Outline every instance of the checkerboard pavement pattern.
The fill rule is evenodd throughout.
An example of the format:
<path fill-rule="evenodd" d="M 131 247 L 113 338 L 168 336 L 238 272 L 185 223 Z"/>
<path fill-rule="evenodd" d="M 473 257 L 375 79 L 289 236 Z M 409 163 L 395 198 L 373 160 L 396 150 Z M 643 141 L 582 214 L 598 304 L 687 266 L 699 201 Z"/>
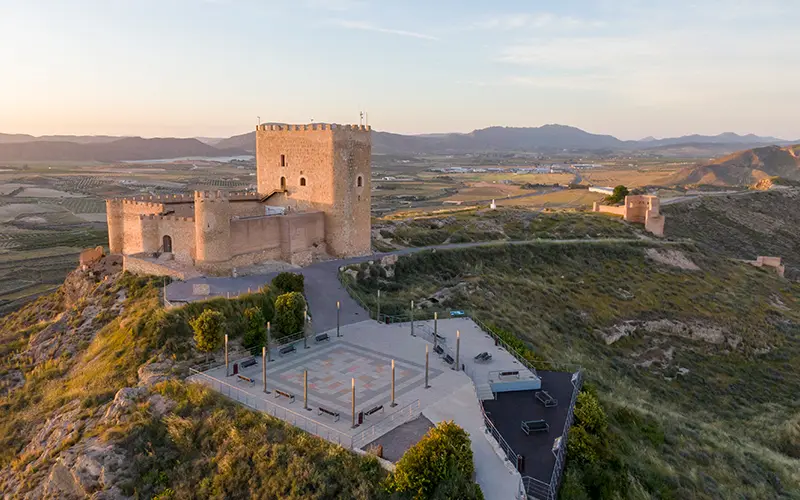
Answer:
<path fill-rule="evenodd" d="M 316 348 L 307 355 L 292 359 L 294 353 L 269 366 L 267 372 L 268 384 L 293 393 L 298 399 L 302 397 L 303 387 L 303 372 L 308 369 L 308 382 L 309 400 L 318 402 L 327 408 L 347 413 L 351 407 L 351 379 L 355 377 L 357 407 L 362 408 L 389 403 L 391 396 L 391 357 L 369 349 L 340 340 L 323 349 Z M 424 384 L 424 357 L 421 363 L 395 358 L 395 400 L 399 399 L 402 395 L 417 386 Z M 432 380 L 442 372 L 431 367 L 428 380 Z M 301 354 L 303 349 L 298 350 Z"/>

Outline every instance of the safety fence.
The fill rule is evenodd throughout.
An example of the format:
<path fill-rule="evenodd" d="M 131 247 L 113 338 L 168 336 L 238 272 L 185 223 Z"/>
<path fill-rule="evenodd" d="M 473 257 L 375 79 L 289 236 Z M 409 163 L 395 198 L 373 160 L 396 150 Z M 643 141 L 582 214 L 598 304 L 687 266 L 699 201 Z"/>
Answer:
<path fill-rule="evenodd" d="M 193 374 L 190 379 L 208 386 L 224 395 L 256 410 L 261 411 L 314 435 L 347 448 L 353 448 L 353 438 L 348 434 L 315 421 L 295 412 L 222 381 L 194 370 L 190 369 Z"/>
<path fill-rule="evenodd" d="M 417 417 L 421 413 L 420 409 L 421 405 L 419 400 L 417 399 L 398 410 L 366 429 L 353 436 L 352 443 L 352 448 L 361 448 L 391 430 Z"/>
<path fill-rule="evenodd" d="M 352 436 L 287 408 L 194 369 L 190 368 L 191 375 L 189 380 L 203 384 L 220 393 L 253 409 L 261 411 L 307 432 L 349 449 L 361 448 L 393 429 L 419 416 L 421 404 L 418 399 L 394 411 L 384 418 Z"/>

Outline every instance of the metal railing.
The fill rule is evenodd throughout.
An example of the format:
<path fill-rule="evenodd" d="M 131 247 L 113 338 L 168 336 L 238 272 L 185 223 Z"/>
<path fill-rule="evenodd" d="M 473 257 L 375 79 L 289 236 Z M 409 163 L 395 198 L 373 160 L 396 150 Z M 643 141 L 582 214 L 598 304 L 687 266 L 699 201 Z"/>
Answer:
<path fill-rule="evenodd" d="M 344 447 L 353 448 L 353 438 L 348 434 L 310 419 L 300 414 L 238 388 L 190 368 L 192 375 L 191 379 L 208 386 L 224 395 L 256 410 L 261 411 L 312 434 Z"/>
<path fill-rule="evenodd" d="M 568 435 L 574 416 L 574 410 L 583 381 L 583 373 L 579 370 L 573 374 L 573 390 L 567 414 L 561 436 L 561 442 L 558 449 L 555 454 L 556 459 L 549 483 L 527 476 L 523 477 L 523 484 L 527 493 L 530 498 L 545 500 L 556 500 L 565 464 L 567 451 Z"/>
<path fill-rule="evenodd" d="M 360 448 L 394 428 L 411 420 L 420 414 L 420 401 L 417 399 L 398 410 L 366 429 L 354 435 L 352 439 L 352 448 Z"/>

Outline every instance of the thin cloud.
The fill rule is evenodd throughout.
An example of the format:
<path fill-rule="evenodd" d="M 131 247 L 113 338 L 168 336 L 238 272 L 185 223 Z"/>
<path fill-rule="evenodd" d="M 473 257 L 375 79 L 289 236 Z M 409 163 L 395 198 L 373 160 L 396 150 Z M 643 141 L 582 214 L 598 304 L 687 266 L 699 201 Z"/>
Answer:
<path fill-rule="evenodd" d="M 380 27 L 367 22 L 343 20 L 334 20 L 330 23 L 341 28 L 356 30 L 367 31 L 415 38 L 420 39 L 437 41 L 440 38 L 426 34 L 413 31 Z"/>
<path fill-rule="evenodd" d="M 569 29 L 578 29 L 599 28 L 606 25 L 604 21 L 583 19 L 567 16 L 561 16 L 549 13 L 540 13 L 534 14 L 520 13 L 493 17 L 484 21 L 478 22 L 472 25 L 472 29 L 501 30 L 511 30 L 523 28 L 554 29 L 554 30 Z"/>

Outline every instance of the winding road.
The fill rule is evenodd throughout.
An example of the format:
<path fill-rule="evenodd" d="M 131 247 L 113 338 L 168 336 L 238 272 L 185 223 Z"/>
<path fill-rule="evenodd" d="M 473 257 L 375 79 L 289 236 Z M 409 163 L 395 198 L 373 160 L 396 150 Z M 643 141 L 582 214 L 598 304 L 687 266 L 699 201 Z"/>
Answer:
<path fill-rule="evenodd" d="M 292 271 L 305 275 L 305 293 L 313 321 L 313 331 L 319 333 L 336 328 L 337 320 L 336 301 L 340 303 L 339 320 L 341 325 L 351 324 L 363 321 L 369 318 L 367 312 L 351 297 L 338 278 L 339 267 L 374 260 L 390 255 L 407 255 L 428 250 L 444 250 L 511 245 L 548 245 L 571 244 L 599 245 L 611 243 L 627 243 L 635 240 L 620 238 L 605 238 L 601 239 L 575 239 L 491 241 L 447 244 L 423 247 L 406 248 L 390 252 L 372 254 L 353 258 L 318 262 Z M 212 296 L 235 296 L 251 290 L 255 291 L 272 280 L 279 272 L 272 273 L 237 277 L 203 277 L 171 283 L 166 290 L 166 297 L 171 304 L 208 299 L 208 296 L 193 295 L 193 284 L 209 284 Z"/>

